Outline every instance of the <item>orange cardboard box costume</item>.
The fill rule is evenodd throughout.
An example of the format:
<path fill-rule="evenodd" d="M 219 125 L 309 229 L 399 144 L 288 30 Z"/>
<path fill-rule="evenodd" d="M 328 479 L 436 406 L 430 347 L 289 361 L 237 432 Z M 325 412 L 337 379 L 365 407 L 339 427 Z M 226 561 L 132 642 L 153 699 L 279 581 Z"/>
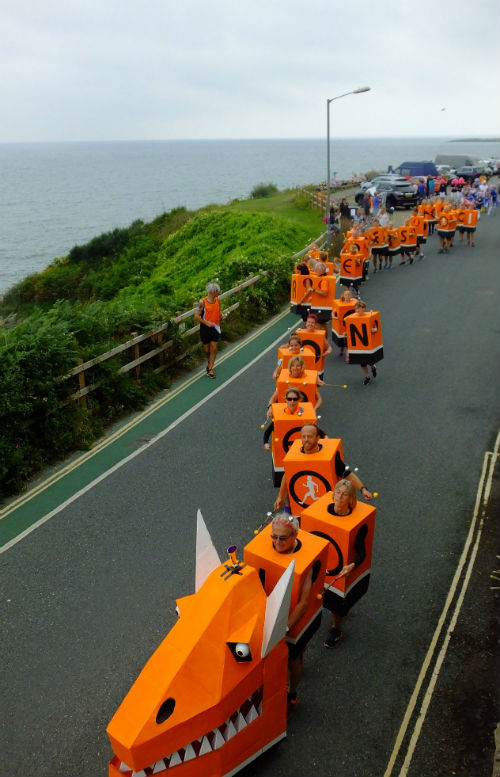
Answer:
<path fill-rule="evenodd" d="M 288 362 L 293 356 L 298 355 L 303 359 L 306 369 L 316 370 L 317 369 L 315 365 L 316 360 L 314 352 L 309 346 L 301 348 L 300 354 L 295 354 L 291 353 L 288 347 L 278 347 L 278 359 L 281 363 L 282 368 L 288 368 Z"/>
<path fill-rule="evenodd" d="M 354 254 L 346 253 L 341 253 L 340 260 L 341 264 L 339 276 L 339 282 L 343 285 L 349 286 L 351 283 L 360 282 L 363 278 L 363 257 L 361 253 Z"/>
<path fill-rule="evenodd" d="M 314 367 L 320 374 L 324 369 L 325 364 L 324 355 L 326 334 L 324 330 L 320 330 L 310 331 L 304 328 L 296 329 L 296 333 L 300 338 L 304 349 L 307 347 L 313 350 L 315 355 L 315 363 Z"/>
<path fill-rule="evenodd" d="M 293 557 L 295 566 L 290 605 L 290 611 L 297 604 L 303 584 L 311 567 L 313 581 L 309 606 L 302 618 L 298 622 L 287 634 L 286 640 L 294 645 L 306 635 L 310 637 L 319 625 L 318 615 L 322 608 L 322 599 L 328 552 L 328 542 L 324 539 L 310 534 L 299 529 L 297 537 L 299 546 L 297 552 L 290 554 L 280 553 L 274 549 L 271 537 L 271 523 L 244 547 L 244 561 L 258 570 L 265 591 L 270 593 Z"/>
<path fill-rule="evenodd" d="M 332 326 L 332 338 L 336 345 L 340 347 L 345 347 L 346 343 L 346 331 L 344 319 L 347 313 L 351 313 L 354 309 L 356 301 L 343 302 L 339 299 L 335 299 L 333 306 L 331 328 Z"/>
<path fill-rule="evenodd" d="M 371 311 L 363 315 L 353 314 L 346 319 L 346 337 L 350 364 L 372 365 L 384 358 L 380 318 L 380 313 L 376 311 Z"/>
<path fill-rule="evenodd" d="M 315 370 L 304 370 L 302 376 L 296 379 L 290 376 L 288 369 L 283 368 L 276 382 L 276 386 L 278 394 L 278 402 L 282 403 L 285 402 L 285 397 L 287 389 L 292 386 L 297 388 L 307 396 L 307 400 L 314 405 L 316 401 L 316 397 L 318 380 L 318 372 Z"/>
<path fill-rule="evenodd" d="M 339 478 L 336 473 L 336 458 L 337 452 L 343 459 L 342 440 L 325 438 L 320 441 L 320 450 L 311 454 L 302 453 L 302 444 L 301 440 L 294 441 L 284 458 L 283 462 L 291 511 L 293 515 L 299 516 L 306 507 L 332 489 Z"/>
<path fill-rule="evenodd" d="M 271 447 L 273 466 L 273 472 L 284 472 L 283 460 L 293 441 L 300 438 L 300 434 L 302 427 L 306 424 L 316 424 L 316 413 L 312 403 L 308 402 L 301 402 L 296 413 L 290 413 L 286 403 L 274 403 L 271 407 L 274 427 L 272 435 L 272 443 Z"/>
<path fill-rule="evenodd" d="M 349 515 L 342 516 L 334 515 L 331 491 L 305 509 L 301 516 L 301 526 L 304 530 L 328 540 L 329 546 L 325 584 L 324 601 L 324 608 L 344 616 L 350 609 L 367 591 L 370 577 L 376 508 L 368 504 L 358 501 L 356 506 Z M 347 576 L 335 579 L 344 566 L 356 562 L 354 570 Z"/>

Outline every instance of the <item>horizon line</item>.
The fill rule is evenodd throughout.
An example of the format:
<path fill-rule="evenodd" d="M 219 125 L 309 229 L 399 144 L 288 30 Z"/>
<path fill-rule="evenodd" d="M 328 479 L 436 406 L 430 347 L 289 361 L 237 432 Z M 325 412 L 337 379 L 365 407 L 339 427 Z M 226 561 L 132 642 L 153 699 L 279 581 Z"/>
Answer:
<path fill-rule="evenodd" d="M 116 139 L 81 139 L 23 140 L 0 140 L 0 145 L 70 144 L 97 143 L 154 143 L 177 142 L 256 142 L 279 141 L 320 141 L 324 142 L 325 138 L 321 136 L 274 137 L 232 137 L 210 138 L 138 138 Z M 464 142 L 500 142 L 500 136 L 486 134 L 475 136 L 463 137 L 463 135 L 436 135 L 432 134 L 426 135 L 383 135 L 343 136 L 332 136 L 330 141 L 341 140 L 381 140 L 410 139 L 422 140 L 426 139 L 447 140 L 458 140 Z"/>

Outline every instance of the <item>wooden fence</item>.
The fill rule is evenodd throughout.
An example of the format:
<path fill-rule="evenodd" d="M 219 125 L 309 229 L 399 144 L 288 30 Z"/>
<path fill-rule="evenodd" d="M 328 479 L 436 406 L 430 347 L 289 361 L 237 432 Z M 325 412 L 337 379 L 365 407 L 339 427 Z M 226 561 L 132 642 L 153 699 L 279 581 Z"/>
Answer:
<path fill-rule="evenodd" d="M 134 335 L 131 339 L 100 355 L 85 362 L 81 360 L 71 371 L 60 379 L 61 382 L 77 377 L 79 388 L 61 406 L 65 405 L 74 400 L 78 400 L 85 405 L 87 395 L 99 387 L 103 381 L 87 383 L 85 373 L 94 367 L 130 349 L 133 358 L 117 370 L 118 373 L 126 373 L 134 369 L 134 378 L 139 379 L 141 365 L 151 359 L 158 357 L 160 363 L 154 371 L 159 372 L 188 355 L 194 348 L 190 348 L 170 362 L 165 361 L 166 352 L 174 345 L 174 340 L 163 341 L 165 331 L 173 324 L 178 326 L 179 333 L 182 338 L 186 338 L 199 331 L 199 323 L 185 330 L 185 323 L 188 319 L 193 317 L 198 308 L 196 307 L 179 315 L 151 331 L 140 335 Z M 218 299 L 223 300 L 236 293 L 241 294 L 243 290 L 253 285 L 267 275 L 266 270 L 261 272 L 220 295 Z M 149 340 L 155 347 L 141 355 L 139 346 Z M 240 302 L 238 301 L 223 310 L 226 314 L 239 308 Z"/>

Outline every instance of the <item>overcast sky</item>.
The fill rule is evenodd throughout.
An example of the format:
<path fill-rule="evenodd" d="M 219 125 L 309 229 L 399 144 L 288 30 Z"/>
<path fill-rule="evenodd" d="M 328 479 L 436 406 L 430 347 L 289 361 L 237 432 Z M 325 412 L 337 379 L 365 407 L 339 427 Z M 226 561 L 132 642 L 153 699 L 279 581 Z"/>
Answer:
<path fill-rule="evenodd" d="M 364 85 L 372 87 L 369 93 L 349 96 L 331 104 L 331 137 L 454 135 L 463 136 L 500 135 L 499 1 L 491 0 L 241 0 L 2 0 L 0 7 L 2 37 L 0 51 L 0 141 L 27 141 L 323 137 L 326 124 L 326 100 Z"/>

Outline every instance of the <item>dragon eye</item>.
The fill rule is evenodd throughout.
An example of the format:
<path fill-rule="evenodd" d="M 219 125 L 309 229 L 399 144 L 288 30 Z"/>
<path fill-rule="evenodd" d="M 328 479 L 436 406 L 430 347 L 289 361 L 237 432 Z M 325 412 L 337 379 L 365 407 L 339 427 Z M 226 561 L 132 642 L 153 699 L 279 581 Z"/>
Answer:
<path fill-rule="evenodd" d="M 252 657 L 250 647 L 247 643 L 240 643 L 228 642 L 227 644 L 237 662 L 245 662 L 252 661 Z"/>

